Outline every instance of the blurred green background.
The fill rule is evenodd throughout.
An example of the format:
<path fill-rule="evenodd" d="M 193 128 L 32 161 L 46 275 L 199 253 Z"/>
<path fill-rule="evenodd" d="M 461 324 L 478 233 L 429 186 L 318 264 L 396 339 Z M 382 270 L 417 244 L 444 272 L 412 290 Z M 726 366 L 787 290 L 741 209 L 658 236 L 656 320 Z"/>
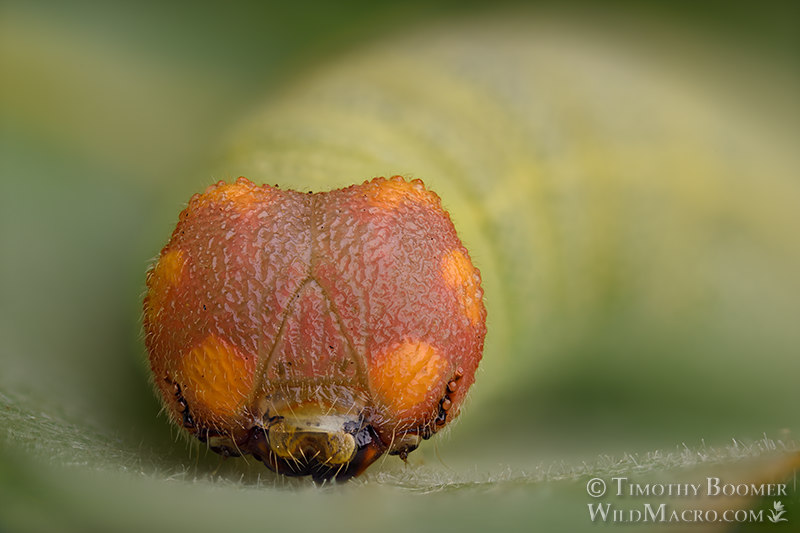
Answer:
<path fill-rule="evenodd" d="M 770 460 L 798 447 L 800 386 L 800 155 L 800 43 L 797 10 L 789 3 L 678 2 L 643 5 L 639 2 L 495 3 L 410 1 L 402 4 L 296 2 L 289 5 L 226 3 L 3 2 L 0 11 L 0 531 L 215 530 L 262 526 L 352 529 L 587 529 L 585 481 L 592 475 L 625 472 L 663 482 L 704 475 L 761 475 Z M 170 428 L 149 385 L 140 325 L 144 271 L 163 246 L 189 197 L 217 179 L 247 178 L 303 190 L 322 190 L 395 173 L 422 178 L 443 200 L 484 278 L 490 325 L 484 360 L 462 420 L 411 456 L 408 468 L 392 457 L 346 487 L 316 488 L 309 481 L 280 479 L 252 461 L 220 461 Z"/>

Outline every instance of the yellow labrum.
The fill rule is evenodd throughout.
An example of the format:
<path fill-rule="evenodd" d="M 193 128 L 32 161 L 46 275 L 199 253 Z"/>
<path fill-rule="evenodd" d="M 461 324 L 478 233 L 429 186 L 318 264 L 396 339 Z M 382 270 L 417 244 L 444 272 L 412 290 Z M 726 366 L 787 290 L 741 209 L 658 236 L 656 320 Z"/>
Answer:
<path fill-rule="evenodd" d="M 353 435 L 343 430 L 346 424 L 358 424 L 358 414 L 351 413 L 347 415 L 331 415 L 332 407 L 318 404 L 309 404 L 295 407 L 283 412 L 278 421 L 267 428 L 270 450 L 281 459 L 294 461 L 315 459 L 327 466 L 336 466 L 350 462 L 358 449 Z"/>

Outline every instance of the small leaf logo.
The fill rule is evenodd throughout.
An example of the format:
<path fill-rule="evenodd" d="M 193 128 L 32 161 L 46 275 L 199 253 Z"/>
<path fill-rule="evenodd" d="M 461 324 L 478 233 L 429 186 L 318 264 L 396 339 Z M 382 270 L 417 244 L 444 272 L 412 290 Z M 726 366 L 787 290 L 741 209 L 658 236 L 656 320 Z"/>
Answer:
<path fill-rule="evenodd" d="M 769 514 L 768 519 L 773 523 L 787 521 L 787 519 L 781 516 L 786 512 L 784 506 L 781 501 L 775 501 L 773 505 L 773 509 L 769 510 L 770 516 Z"/>

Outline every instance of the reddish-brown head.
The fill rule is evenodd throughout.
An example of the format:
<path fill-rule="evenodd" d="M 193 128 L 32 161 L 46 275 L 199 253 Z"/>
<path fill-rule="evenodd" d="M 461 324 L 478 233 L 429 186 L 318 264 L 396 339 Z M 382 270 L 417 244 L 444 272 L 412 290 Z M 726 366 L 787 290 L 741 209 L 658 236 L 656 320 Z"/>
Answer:
<path fill-rule="evenodd" d="M 358 474 L 385 452 L 405 456 L 456 416 L 481 358 L 486 327 L 480 275 L 472 263 L 438 197 L 420 182 L 380 178 L 339 190 L 313 194 L 256 185 L 241 177 L 233 185 L 221 182 L 193 197 L 147 278 L 147 294 L 144 301 L 144 329 L 154 379 L 172 420 L 217 451 L 231 456 L 249 452 L 279 473 L 345 479 Z"/>

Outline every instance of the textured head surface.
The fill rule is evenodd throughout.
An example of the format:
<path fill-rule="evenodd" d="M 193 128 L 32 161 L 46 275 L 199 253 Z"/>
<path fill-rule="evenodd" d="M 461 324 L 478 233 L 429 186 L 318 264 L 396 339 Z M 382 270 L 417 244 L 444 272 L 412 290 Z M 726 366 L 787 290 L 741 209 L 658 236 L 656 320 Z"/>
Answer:
<path fill-rule="evenodd" d="M 173 420 L 218 451 L 231 454 L 252 453 L 279 472 L 329 477 L 345 471 L 354 476 L 385 451 L 404 456 L 457 414 L 481 358 L 486 328 L 480 278 L 437 195 L 425 189 L 421 181 L 392 177 L 323 193 L 305 193 L 254 184 L 242 177 L 232 184 L 221 182 L 193 197 L 154 267 L 148 272 L 144 324 L 153 377 Z M 360 449 L 371 448 L 360 466 L 330 460 L 330 442 L 347 442 L 338 433 L 352 435 Z M 275 449 L 278 442 L 298 442 L 297 454 Z M 308 429 L 317 422 L 328 429 L 320 433 Z M 341 428 L 330 428 L 330 419 L 341 421 Z"/>

